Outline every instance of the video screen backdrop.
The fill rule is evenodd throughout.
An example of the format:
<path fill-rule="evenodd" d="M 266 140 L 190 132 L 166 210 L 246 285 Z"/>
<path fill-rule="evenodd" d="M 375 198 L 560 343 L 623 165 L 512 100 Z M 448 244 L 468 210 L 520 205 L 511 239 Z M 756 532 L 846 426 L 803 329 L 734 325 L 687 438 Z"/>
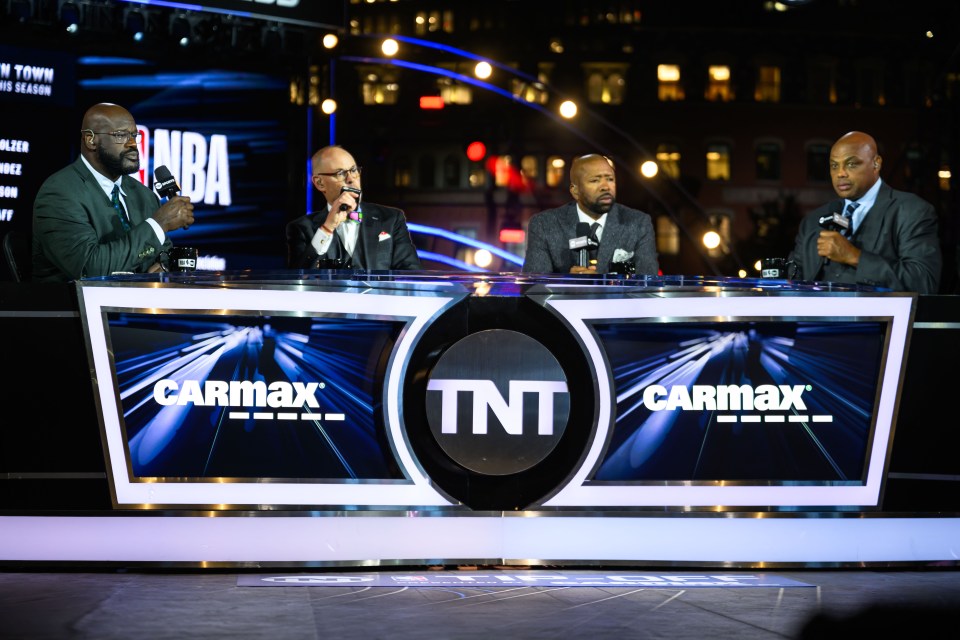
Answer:
<path fill-rule="evenodd" d="M 131 111 L 143 133 L 140 180 L 152 187 L 155 166 L 166 165 L 178 181 L 182 194 L 192 197 L 197 223 L 172 235 L 175 244 L 198 247 L 201 257 L 200 268 L 221 270 L 281 268 L 285 266 L 284 225 L 289 218 L 304 210 L 302 187 L 292 187 L 289 175 L 299 175 L 305 158 L 305 126 L 290 106 L 288 75 L 279 69 L 276 75 L 239 70 L 173 67 L 157 61 L 127 58 L 75 57 L 68 53 L 0 48 L 0 99 L 5 111 L 17 114 L 0 125 L 0 167 L 19 162 L 21 168 L 0 175 L 0 213 L 0 224 L 9 223 L 30 230 L 34 194 L 47 176 L 77 158 L 80 123 L 85 109 L 97 102 L 117 102 Z"/>
<path fill-rule="evenodd" d="M 327 317 L 218 315 L 172 316 L 117 312 L 107 314 L 131 470 L 133 477 L 254 478 L 302 478 L 336 480 L 396 480 L 404 478 L 391 453 L 382 422 L 381 393 L 382 369 L 404 323 Z"/>
<path fill-rule="evenodd" d="M 885 324 L 881 322 L 750 322 L 712 323 L 624 323 L 595 325 L 610 360 L 616 388 L 616 425 L 605 456 L 593 479 L 600 481 L 756 481 L 864 482 L 884 354 Z M 639 391 L 656 385 L 661 393 L 645 396 Z M 725 401 L 725 389 L 738 391 Z M 747 396 L 738 393 L 744 389 L 753 391 Z"/>

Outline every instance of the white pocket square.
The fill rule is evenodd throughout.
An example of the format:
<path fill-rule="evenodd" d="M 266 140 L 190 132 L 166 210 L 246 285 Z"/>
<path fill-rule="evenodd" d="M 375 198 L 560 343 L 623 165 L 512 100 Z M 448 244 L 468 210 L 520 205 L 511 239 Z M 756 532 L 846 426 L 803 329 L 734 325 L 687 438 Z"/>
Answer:
<path fill-rule="evenodd" d="M 378 237 L 378 241 L 382 242 L 391 238 L 390 234 L 384 231 L 380 233 Z"/>
<path fill-rule="evenodd" d="M 618 248 L 614 252 L 612 262 L 625 262 L 629 260 L 634 256 L 634 252 L 628 251 Z"/>

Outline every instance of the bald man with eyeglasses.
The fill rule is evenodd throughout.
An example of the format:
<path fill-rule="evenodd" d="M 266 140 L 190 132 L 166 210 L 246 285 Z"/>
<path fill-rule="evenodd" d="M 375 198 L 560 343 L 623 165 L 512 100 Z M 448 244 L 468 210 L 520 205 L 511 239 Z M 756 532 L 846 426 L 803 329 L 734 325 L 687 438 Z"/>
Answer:
<path fill-rule="evenodd" d="M 133 117 L 127 109 L 113 103 L 99 103 L 89 108 L 83 116 L 80 133 L 80 155 L 76 161 L 47 178 L 35 196 L 33 216 L 32 281 L 37 282 L 66 282 L 86 277 L 102 276 L 117 272 L 147 273 L 160 270 L 159 255 L 173 245 L 168 233 L 194 224 L 193 205 L 187 196 L 174 196 L 163 204 L 155 193 L 130 175 L 140 170 L 139 140 L 141 135 Z"/>
<path fill-rule="evenodd" d="M 317 191 L 324 196 L 325 204 L 319 211 L 300 216 L 287 224 L 286 229 L 288 267 L 296 269 L 326 268 L 376 270 L 420 270 L 421 266 L 402 210 L 361 200 L 361 169 L 351 154 L 338 144 L 321 148 L 313 156 L 311 162 L 312 172 L 311 181 Z"/>

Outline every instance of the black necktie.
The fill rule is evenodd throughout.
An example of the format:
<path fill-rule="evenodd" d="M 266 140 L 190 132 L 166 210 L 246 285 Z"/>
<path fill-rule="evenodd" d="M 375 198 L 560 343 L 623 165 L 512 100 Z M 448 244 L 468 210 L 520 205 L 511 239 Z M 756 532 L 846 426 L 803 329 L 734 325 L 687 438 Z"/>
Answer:
<path fill-rule="evenodd" d="M 588 238 L 591 242 L 589 249 L 589 257 L 591 261 L 595 261 L 597 257 L 599 243 L 599 239 L 597 235 L 597 231 L 600 227 L 599 222 L 593 222 L 590 227 L 590 232 Z"/>
<path fill-rule="evenodd" d="M 120 219 L 122 226 L 125 231 L 130 231 L 130 226 L 129 221 L 125 210 L 119 196 L 120 192 L 119 185 L 115 184 L 111 196 L 111 201 Z"/>
<path fill-rule="evenodd" d="M 858 202 L 849 202 L 843 213 L 843 217 L 848 221 L 849 225 L 844 235 L 848 237 L 852 236 L 854 230 L 853 215 L 856 209 L 860 206 Z"/>

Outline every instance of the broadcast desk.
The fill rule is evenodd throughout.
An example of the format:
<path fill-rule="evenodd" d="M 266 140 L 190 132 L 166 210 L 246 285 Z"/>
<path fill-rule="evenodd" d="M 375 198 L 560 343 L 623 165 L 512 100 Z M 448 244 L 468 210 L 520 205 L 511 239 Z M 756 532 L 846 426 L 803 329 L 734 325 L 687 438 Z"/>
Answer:
<path fill-rule="evenodd" d="M 691 277 L 559 276 L 497 274 L 302 271 L 296 272 L 201 272 L 87 279 L 71 285 L 2 285 L 0 319 L 8 337 L 2 346 L 7 374 L 1 394 L 9 410 L 0 435 L 0 563 L 221 566 L 417 565 L 424 564 L 822 566 L 954 563 L 960 550 L 959 438 L 947 401 L 960 385 L 954 368 L 945 377 L 934 362 L 960 351 L 960 299 L 816 283 Z"/>

